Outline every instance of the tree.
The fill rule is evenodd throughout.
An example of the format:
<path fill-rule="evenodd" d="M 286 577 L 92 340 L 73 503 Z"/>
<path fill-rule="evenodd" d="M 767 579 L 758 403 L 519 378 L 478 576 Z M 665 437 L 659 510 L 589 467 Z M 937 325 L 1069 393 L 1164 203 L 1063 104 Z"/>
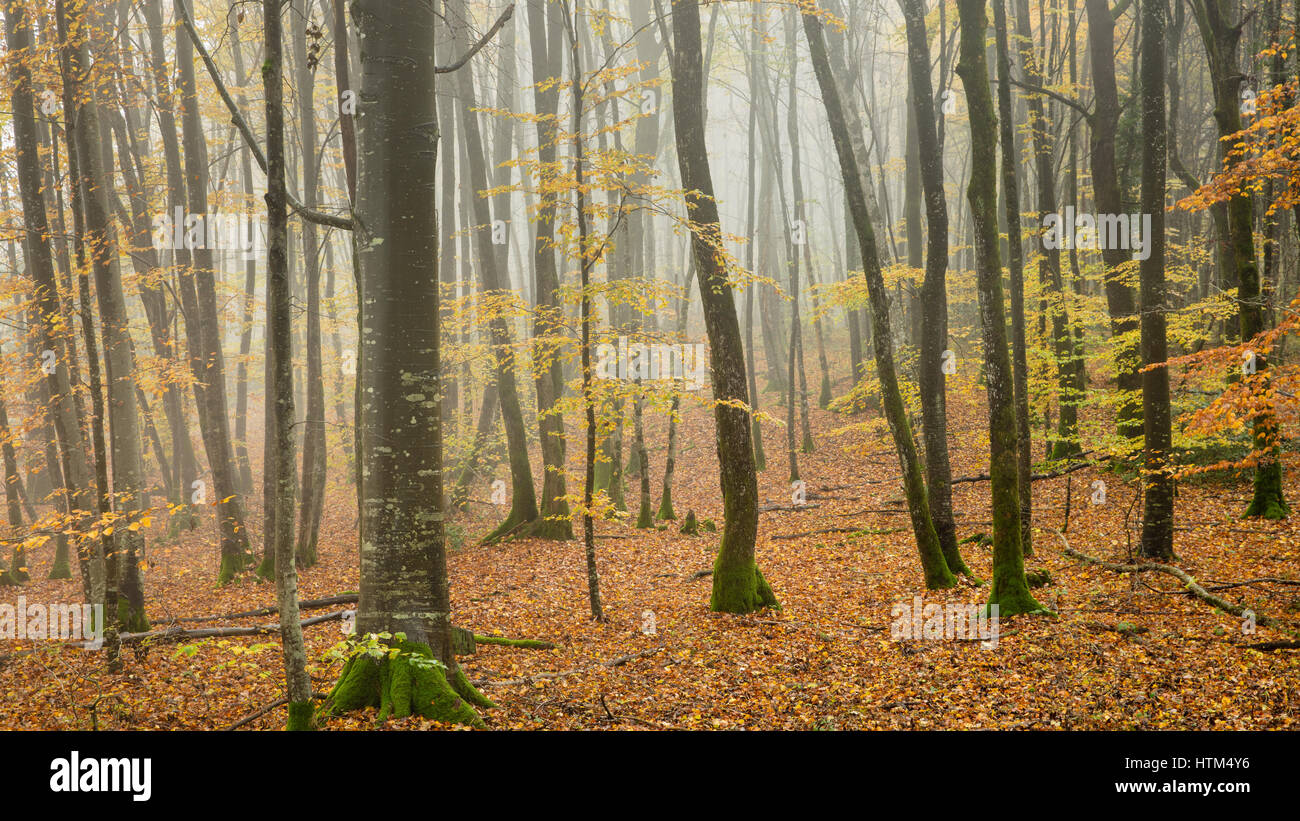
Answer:
<path fill-rule="evenodd" d="M 308 730 L 312 724 L 311 684 L 306 667 L 306 653 L 299 615 L 294 534 L 295 483 L 293 366 L 289 276 L 287 252 L 288 222 L 286 182 L 283 89 L 283 29 L 280 0 L 263 0 L 265 58 L 263 76 L 266 103 L 268 244 L 267 288 L 268 354 L 273 381 L 267 388 L 265 403 L 272 406 L 273 429 L 266 433 L 278 441 L 274 463 L 265 466 L 264 482 L 275 487 L 274 547 L 276 592 L 288 694 L 288 730 Z"/>
<path fill-rule="evenodd" d="M 705 144 L 702 84 L 703 69 L 698 0 L 677 0 L 672 17 L 673 46 L 670 55 L 676 149 L 695 263 L 709 342 L 717 445 L 724 510 L 723 535 L 714 567 L 711 610 L 743 614 L 779 603 L 755 562 L 754 551 L 757 532 L 757 485 L 744 354 L 732 290 L 722 258 L 721 226 Z"/>
<path fill-rule="evenodd" d="M 1225 0 L 1190 0 L 1207 54 L 1214 93 L 1214 115 L 1220 138 L 1220 155 L 1226 164 L 1231 154 L 1232 141 L 1241 130 L 1242 120 L 1240 89 L 1243 78 L 1237 67 L 1237 51 L 1245 21 L 1232 22 L 1232 4 Z M 1225 288 L 1236 286 L 1239 309 L 1239 339 L 1250 346 L 1265 328 L 1259 270 L 1254 251 L 1254 209 L 1249 191 L 1238 190 L 1227 201 L 1228 260 L 1231 264 Z M 1253 497 L 1244 515 L 1276 519 L 1286 518 L 1290 511 L 1282 491 L 1282 470 L 1278 445 L 1279 434 L 1276 417 L 1268 407 L 1254 414 L 1252 435 L 1258 458 L 1253 484 Z M 1253 351 L 1257 381 L 1266 382 L 1268 361 L 1261 351 Z"/>
<path fill-rule="evenodd" d="M 1144 429 L 1143 522 L 1140 550 L 1142 555 L 1164 561 L 1173 559 L 1174 488 L 1170 468 L 1172 441 L 1169 374 L 1167 365 L 1165 255 L 1165 201 L 1167 156 L 1165 94 L 1165 5 L 1157 0 L 1141 0 L 1142 52 L 1141 63 L 1143 139 L 1141 196 L 1143 213 L 1151 216 L 1149 256 L 1140 262 L 1142 385 Z"/>
<path fill-rule="evenodd" d="M 81 178 L 74 183 L 79 186 L 86 245 L 94 273 L 106 364 L 111 427 L 112 507 L 130 523 L 140 519 L 144 505 L 138 407 L 136 399 L 134 351 L 129 332 L 127 311 L 118 264 L 117 242 L 108 209 L 107 191 L 111 188 L 111 163 L 105 168 L 96 95 L 90 88 L 89 25 L 83 5 L 67 15 L 67 92 L 76 107 L 72 115 L 77 160 Z M 124 525 L 114 528 L 106 560 L 107 604 L 110 619 L 115 619 L 128 632 L 148 629 L 138 564 L 145 545 L 138 524 L 134 529 Z M 57 7 L 61 23 L 65 14 L 61 0 Z"/>
<path fill-rule="evenodd" d="M 248 568 L 251 556 L 234 461 L 226 399 L 225 372 L 217 307 L 215 265 L 212 250 L 204 246 L 191 249 L 192 270 L 179 276 L 179 292 L 182 305 L 200 427 L 212 475 L 221 541 L 221 563 L 216 582 L 223 585 Z M 207 214 L 208 168 L 206 158 L 206 142 L 198 109 L 194 65 L 194 47 L 190 37 L 178 29 L 176 44 L 178 87 L 182 109 L 182 140 L 184 148 L 184 185 L 188 214 Z M 190 17 L 184 0 L 174 0 L 178 16 Z"/>
<path fill-rule="evenodd" d="M 1018 163 L 1010 91 L 1011 77 L 1005 0 L 993 0 L 997 62 L 1002 197 L 1005 204 L 1008 256 L 1012 346 L 1013 382 L 1017 439 L 1017 476 L 1020 507 L 1020 530 L 1023 555 L 1032 555 L 1032 431 L 1029 420 L 1029 391 L 1024 288 L 1024 252 L 1022 238 Z"/>
<path fill-rule="evenodd" d="M 815 11 L 801 7 L 803 23 L 812 62 L 829 122 L 843 181 L 850 216 L 861 253 L 864 277 L 869 294 L 873 331 L 872 338 L 881 392 L 881 403 L 890 428 L 902 471 L 906 499 L 927 588 L 934 589 L 954 586 L 956 581 L 946 561 L 931 519 L 925 479 L 898 383 L 892 347 L 888 299 L 884 284 L 861 169 L 865 164 L 865 152 L 853 143 L 851 135 L 862 131 L 855 112 L 850 108 L 848 115 L 831 68 L 822 22 Z"/>
<path fill-rule="evenodd" d="M 996 179 L 989 171 L 997 162 L 997 119 L 989 85 L 985 43 L 987 20 L 984 0 L 958 0 L 960 35 L 960 58 L 955 72 L 962 80 L 969 112 L 971 139 L 971 174 L 967 195 L 975 230 L 975 252 L 989 420 L 991 482 L 992 486 L 994 570 L 989 605 L 998 607 L 1000 618 L 1043 610 L 1030 593 L 1025 577 L 1021 543 L 1014 397 L 1006 328 L 998 243 Z"/>
<path fill-rule="evenodd" d="M 52 421 L 58 446 L 67 517 L 71 526 L 80 530 L 94 514 L 90 468 L 82 422 L 73 397 L 66 346 L 61 327 L 63 317 L 49 241 L 49 224 L 41 191 L 41 179 L 31 71 L 26 59 L 9 59 L 18 184 L 22 202 L 28 264 L 36 306 L 41 358 L 32 364 L 50 361 L 43 351 L 53 351 L 53 367 L 41 369 L 45 373 Z M 77 549 L 85 601 L 91 604 L 104 604 L 105 567 L 101 541 L 83 537 L 78 538 Z M 29 54 L 33 44 L 22 0 L 10 0 L 5 9 L 6 42 L 10 55 Z"/>
<path fill-rule="evenodd" d="M 361 573 L 356 625 L 358 634 L 374 634 L 384 647 L 373 655 L 364 651 L 351 656 L 330 696 L 328 711 L 339 713 L 370 706 L 380 707 L 380 719 L 413 715 L 480 726 L 481 719 L 470 705 L 491 706 L 467 681 L 453 657 L 443 509 L 440 347 L 439 316 L 438 229 L 432 194 L 436 184 L 435 10 L 423 0 L 354 0 L 351 11 L 360 36 L 362 69 L 357 97 L 358 181 L 355 211 L 359 270 L 360 324 L 358 433 Z"/>
<path fill-rule="evenodd" d="M 308 568 L 317 562 L 317 541 L 324 500 L 326 473 L 325 403 L 321 335 L 321 274 L 320 251 L 316 225 L 309 220 L 301 220 L 300 235 L 305 269 L 306 327 L 305 341 L 306 365 L 305 381 L 306 403 L 302 444 L 301 502 L 295 552 L 298 563 Z M 314 87 L 315 72 L 308 59 L 308 44 L 310 13 L 310 0 L 297 0 L 292 7 L 291 30 L 297 99 L 303 203 L 309 209 L 317 206 L 318 179 Z"/>
<path fill-rule="evenodd" d="M 540 515 L 533 532 L 540 537 L 567 541 L 573 537 L 572 523 L 566 495 L 565 458 L 566 447 L 562 413 L 557 404 L 564 391 L 563 367 L 555 352 L 563 332 L 559 293 L 560 286 L 554 247 L 555 195 L 546 178 L 555 168 L 557 144 L 558 85 L 545 82 L 559 74 L 561 26 L 555 16 L 560 13 L 558 4 L 529 0 L 526 6 L 529 24 L 529 40 L 532 58 L 538 153 L 538 173 L 541 183 L 539 211 L 535 221 L 534 254 L 536 309 L 533 331 L 534 359 L 548 364 L 540 369 L 536 377 L 538 423 L 544 473 Z"/>
<path fill-rule="evenodd" d="M 512 487 L 511 509 L 505 520 L 484 539 L 485 543 L 508 537 L 521 527 L 532 526 L 539 514 L 528 454 L 526 436 L 517 385 L 513 337 L 505 318 L 497 311 L 493 311 L 488 323 L 494 359 L 497 388 L 508 445 Z M 508 292 L 509 284 L 498 266 L 489 231 L 485 230 L 492 222 L 489 202 L 481 193 L 489 190 L 484 163 L 484 149 L 477 116 L 473 81 L 468 69 L 456 73 L 463 136 L 467 153 L 472 214 L 478 228 L 473 232 L 482 289 L 485 298 Z M 467 11 L 463 0 L 450 0 L 447 5 L 449 27 L 453 34 L 453 41 L 464 52 L 469 48 Z"/>
<path fill-rule="evenodd" d="M 942 361 L 948 338 L 946 275 L 948 260 L 948 216 L 943 181 L 943 155 L 936 130 L 927 33 L 925 29 L 923 0 L 900 0 L 907 29 L 909 75 L 920 182 L 923 191 L 928 232 L 921 300 L 922 322 L 919 387 L 922 409 L 929 508 L 941 549 L 950 570 L 971 575 L 958 549 L 951 493 L 951 472 L 947 434 L 946 387 Z M 908 230 L 909 255 L 914 239 L 919 247 L 919 229 L 915 234 Z"/>

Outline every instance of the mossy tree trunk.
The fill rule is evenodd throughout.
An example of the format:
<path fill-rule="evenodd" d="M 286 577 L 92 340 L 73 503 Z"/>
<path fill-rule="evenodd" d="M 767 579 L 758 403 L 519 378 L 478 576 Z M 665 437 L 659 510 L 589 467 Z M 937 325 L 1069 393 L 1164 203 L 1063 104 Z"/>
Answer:
<path fill-rule="evenodd" d="M 1050 458 L 1059 459 L 1079 454 L 1081 450 L 1078 440 L 1078 403 L 1074 341 L 1061 273 L 1060 247 L 1044 247 L 1040 256 L 1039 273 L 1040 285 L 1044 289 L 1054 355 L 1056 362 L 1059 411 L 1057 432 L 1051 448 Z M 1058 208 L 1055 180 L 1054 142 L 1050 122 L 1045 113 L 1042 92 L 1033 91 L 1026 95 L 1037 176 L 1037 198 L 1039 226 L 1047 215 L 1056 213 Z M 1017 0 L 1016 19 L 1020 63 L 1026 83 L 1041 89 L 1046 82 L 1034 51 L 1028 0 Z"/>
<path fill-rule="evenodd" d="M 1172 441 L 1169 373 L 1167 367 L 1165 253 L 1165 215 L 1167 148 L 1165 93 L 1164 5 L 1153 0 L 1140 1 L 1142 49 L 1141 66 L 1143 141 L 1141 198 L 1143 214 L 1150 214 L 1149 256 L 1140 262 L 1141 335 L 1142 365 L 1147 368 L 1141 376 L 1144 426 L 1144 510 L 1140 554 L 1166 562 L 1174 557 L 1173 544 L 1174 487 L 1170 469 Z"/>
<path fill-rule="evenodd" d="M 32 281 L 32 294 L 37 305 L 38 353 L 54 351 L 54 366 L 46 375 L 46 389 L 58 450 L 66 509 L 72 527 L 80 527 L 94 511 L 91 473 L 83 424 L 71 390 L 70 364 L 61 323 L 64 312 L 60 304 L 50 243 L 51 234 L 43 197 L 31 70 L 26 60 L 9 60 L 17 174 L 26 233 L 27 269 Z M 104 557 L 100 540 L 80 538 L 78 556 L 86 602 L 93 604 L 104 604 Z M 32 33 L 22 3 L 5 7 L 5 35 L 10 54 L 32 49 Z"/>
<path fill-rule="evenodd" d="M 518 527 L 536 522 L 539 516 L 517 383 L 513 335 L 506 319 L 497 312 L 488 320 L 501 413 L 508 444 L 512 499 L 510 511 L 505 519 L 484 541 L 492 541 L 511 534 Z M 509 290 L 509 284 L 504 271 L 500 270 L 488 227 L 492 224 L 491 202 L 478 193 L 489 189 L 485 165 L 485 154 L 478 117 L 475 91 L 471 71 L 467 68 L 453 74 L 457 86 L 462 134 L 468 159 L 469 188 L 466 192 L 475 224 L 479 227 L 474 230 L 475 255 L 484 297 L 491 298 Z M 464 0 L 449 0 L 446 5 L 449 29 L 459 54 L 467 53 L 470 47 L 468 10 Z"/>
<path fill-rule="evenodd" d="M 960 54 L 956 72 L 962 80 L 969 112 L 971 139 L 971 175 L 967 193 L 974 229 L 977 287 L 979 296 L 990 436 L 990 466 L 993 512 L 993 577 L 989 605 L 996 605 L 1001 618 L 1042 609 L 1029 592 L 1025 577 L 1020 532 L 1016 428 L 1012 377 L 1007 338 L 998 241 L 996 178 L 990 171 L 997 162 L 997 119 L 990 89 L 985 44 L 987 25 L 986 0 L 959 0 Z"/>
<path fill-rule="evenodd" d="M 266 466 L 264 481 L 274 487 L 275 510 L 273 542 L 275 562 L 274 572 L 289 705 L 288 730 L 311 730 L 313 709 L 303 633 L 299 618 L 297 559 L 294 539 L 295 481 L 294 391 L 289 271 L 287 253 L 288 233 L 283 92 L 283 28 L 279 0 L 263 0 L 265 61 L 263 65 L 267 129 L 268 227 L 267 303 L 268 351 L 272 381 L 265 394 L 274 428 L 266 433 L 278 441 L 274 463 Z"/>
<path fill-rule="evenodd" d="M 444 528 L 439 323 L 438 243 L 437 217 L 430 192 L 436 190 L 437 130 L 434 49 L 437 13 L 423 0 L 356 0 L 350 9 L 360 35 L 362 68 L 358 98 L 358 187 L 355 214 L 360 282 L 358 450 L 360 461 L 360 592 L 356 623 L 357 634 L 390 633 L 396 655 L 377 660 L 363 654 L 349 661 L 332 693 L 328 710 L 336 714 L 369 705 L 380 706 L 381 718 L 410 714 L 475 725 L 478 716 L 466 702 L 486 704 L 460 672 L 453 654 Z"/>
<path fill-rule="evenodd" d="M 212 487 L 203 496 L 214 499 L 221 539 L 221 560 L 216 584 L 223 585 L 247 569 L 252 557 L 233 452 L 226 397 L 225 367 L 217 305 L 215 260 L 212 249 L 197 246 L 189 251 L 193 270 L 180 276 L 178 290 L 182 306 L 201 433 L 212 476 Z M 184 186 L 188 215 L 207 214 L 209 174 L 206 142 L 199 110 L 194 63 L 194 46 L 184 27 L 176 27 L 177 90 L 180 97 L 182 137 L 184 148 Z M 174 0 L 178 20 L 182 14 L 193 20 L 186 0 Z"/>
<path fill-rule="evenodd" d="M 1214 114 L 1220 139 L 1220 159 L 1226 161 L 1233 144 L 1228 138 L 1242 129 L 1242 119 L 1240 91 L 1244 76 L 1238 68 L 1237 54 L 1244 21 L 1233 22 L 1233 4 L 1223 0 L 1192 0 L 1191 4 L 1208 58 L 1215 102 Z M 1230 281 L 1237 286 L 1240 341 L 1249 346 L 1265 326 L 1259 270 L 1254 248 L 1254 210 L 1249 192 L 1238 192 L 1227 201 L 1227 262 L 1230 267 Z M 1252 499 L 1244 515 L 1282 520 L 1290 513 L 1282 491 L 1282 470 L 1279 454 L 1280 432 L 1275 413 L 1266 405 L 1253 416 L 1252 439 L 1257 458 Z M 1269 390 L 1268 360 L 1262 351 L 1255 350 L 1255 374 L 1248 377 L 1260 383 L 1253 389 L 1262 395 Z"/>
<path fill-rule="evenodd" d="M 811 58 L 829 121 L 853 226 L 860 250 L 870 300 L 873 328 L 872 340 L 880 385 L 882 407 L 890 428 L 902 471 L 905 494 L 927 589 L 954 587 L 956 580 L 944 557 L 931 517 L 924 475 L 898 383 L 892 347 L 888 299 L 882 275 L 862 172 L 866 155 L 853 144 L 851 133 L 862 131 L 856 109 L 844 103 L 836 79 L 833 75 L 822 22 L 813 14 L 803 14 L 803 25 L 809 45 Z"/>
<path fill-rule="evenodd" d="M 751 431 L 745 355 L 728 272 L 720 260 L 722 234 L 706 148 L 702 102 L 702 49 L 698 0 L 677 0 L 672 17 L 673 46 L 671 61 L 672 95 L 677 155 L 691 231 L 691 240 L 709 342 L 717 449 L 725 515 L 722 538 L 714 568 L 711 610 L 744 614 L 778 603 L 755 563 L 754 551 L 757 532 L 757 480 Z"/>
<path fill-rule="evenodd" d="M 1011 75 L 1005 0 L 993 0 L 997 62 L 1002 196 L 1005 210 L 1008 256 L 1011 328 L 1011 339 L 1016 428 L 1018 442 L 1017 467 L 1022 553 L 1027 556 L 1032 554 L 1032 430 L 1029 419 L 1028 376 L 1024 287 L 1024 249 L 1022 243 L 1018 153 L 1016 146 L 1010 82 Z"/>
<path fill-rule="evenodd" d="M 110 147 L 103 144 L 96 94 L 91 88 L 89 38 L 96 38 L 84 8 L 73 8 L 66 16 L 69 33 L 81 35 L 76 45 L 66 45 L 68 94 L 75 102 L 72 134 L 77 162 L 81 218 L 85 231 L 84 247 L 90 258 L 100 319 L 112 435 L 107 444 L 111 447 L 112 509 L 129 520 L 138 517 L 144 505 L 139 416 L 135 387 L 135 357 L 129 333 L 127 309 L 118 264 L 117 240 L 107 202 L 113 191 Z M 118 618 L 121 628 L 130 631 L 148 630 L 138 563 L 145 544 L 141 532 L 124 527 L 115 528 L 106 546 L 107 607 L 114 610 L 108 620 Z M 108 490 L 106 472 L 100 480 L 105 494 Z M 87 346 L 93 372 L 95 353 Z M 89 305 L 82 304 L 83 317 L 89 313 Z"/>
<path fill-rule="evenodd" d="M 948 257 L 948 217 L 943 179 L 943 155 L 936 131 L 934 99 L 930 76 L 930 56 L 924 17 L 924 4 L 919 0 L 900 0 L 906 24 L 908 48 L 908 64 L 917 149 L 918 174 L 924 200 L 927 228 L 924 277 L 921 296 L 920 373 L 918 384 L 922 409 L 928 501 L 934 528 L 949 569 L 955 573 L 971 574 L 959 551 L 952 504 L 951 475 L 947 438 L 946 389 L 943 359 L 948 337 L 948 315 L 946 285 Z M 909 256 L 920 253 L 919 225 L 915 232 L 909 219 L 908 240 Z"/>
<path fill-rule="evenodd" d="M 556 204 L 554 192 L 545 184 L 539 194 L 539 208 L 535 222 L 534 261 L 537 306 L 533 330 L 533 338 L 540 444 L 543 466 L 540 518 L 533 530 L 534 535 L 547 539 L 572 540 L 573 532 L 570 511 L 566 496 L 565 460 L 566 446 L 562 413 L 557 404 L 564 391 L 563 367 L 557 349 L 563 337 L 563 313 L 559 303 L 559 278 L 553 244 Z M 539 83 L 558 73 L 554 63 L 561 60 L 562 21 L 556 18 L 560 11 L 560 5 L 539 0 L 528 0 L 526 5 L 534 82 Z M 557 150 L 558 85 L 547 84 L 535 88 L 539 174 L 544 177 L 555 162 Z"/>

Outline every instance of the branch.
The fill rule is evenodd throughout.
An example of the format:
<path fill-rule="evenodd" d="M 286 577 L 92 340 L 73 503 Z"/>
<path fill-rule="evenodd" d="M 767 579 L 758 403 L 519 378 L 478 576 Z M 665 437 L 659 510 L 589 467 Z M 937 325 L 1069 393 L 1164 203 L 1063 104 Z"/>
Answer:
<path fill-rule="evenodd" d="M 1088 556 L 1073 549 L 1061 531 L 1053 529 L 1063 543 L 1063 550 L 1066 554 L 1087 564 L 1095 564 L 1106 569 L 1121 573 L 1160 572 L 1176 577 L 1183 583 L 1187 593 L 1217 608 L 1241 617 L 1247 607 L 1230 603 L 1208 592 L 1190 575 L 1175 566 L 1154 562 L 1145 562 L 1137 564 L 1123 564 L 1107 562 Z M 1255 612 L 1255 623 L 1263 626 L 1281 626 L 1277 619 Z"/>
<path fill-rule="evenodd" d="M 1076 110 L 1091 124 L 1093 115 L 1089 110 L 1076 100 L 1041 86 L 1023 82 L 1011 78 L 1009 82 L 1013 85 L 1026 90 L 1040 93 L 1050 97 Z"/>
<path fill-rule="evenodd" d="M 455 62 L 447 66 L 435 66 L 435 73 L 451 73 L 460 69 L 487 44 L 512 16 L 515 7 L 513 3 L 505 9 L 505 10 L 489 30 L 477 43 L 472 46 L 468 52 Z"/>
<path fill-rule="evenodd" d="M 233 123 L 240 132 L 246 144 L 263 173 L 267 173 L 268 167 L 267 160 L 250 128 L 227 89 L 211 56 L 201 40 L 194 26 L 187 4 L 183 1 L 176 4 L 184 25 L 196 49 L 199 53 L 218 92 L 231 114 Z M 308 222 L 346 230 L 353 230 L 353 220 L 306 208 L 286 187 L 286 197 L 291 208 Z"/>

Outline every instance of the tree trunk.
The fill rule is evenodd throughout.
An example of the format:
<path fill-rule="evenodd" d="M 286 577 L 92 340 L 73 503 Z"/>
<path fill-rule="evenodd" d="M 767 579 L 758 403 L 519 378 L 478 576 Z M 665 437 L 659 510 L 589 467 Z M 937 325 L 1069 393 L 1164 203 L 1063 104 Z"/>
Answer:
<path fill-rule="evenodd" d="M 872 311 L 873 342 L 881 393 L 881 404 L 889 425 L 902 471 L 905 494 L 927 588 L 934 589 L 954 586 L 956 581 L 946 561 L 931 519 L 924 477 L 898 383 L 893 355 L 888 302 L 866 196 L 865 177 L 860 170 L 866 160 L 865 150 L 858 150 L 851 135 L 862 131 L 856 110 L 850 104 L 847 115 L 831 66 L 821 20 L 810 14 L 803 14 L 803 24 L 822 98 L 828 117 L 855 232 L 859 244 Z"/>
<path fill-rule="evenodd" d="M 263 0 L 265 56 L 263 75 L 266 105 L 267 155 L 268 262 L 267 269 L 267 354 L 271 361 L 272 380 L 267 384 L 265 402 L 273 407 L 274 427 L 265 434 L 278 442 L 274 463 L 264 466 L 264 482 L 275 487 L 274 551 L 276 593 L 289 704 L 288 730 L 311 730 L 313 708 L 302 627 L 299 620 L 298 581 L 294 543 L 295 476 L 292 335 L 287 252 L 288 219 L 286 186 L 283 90 L 283 29 L 280 0 Z"/>
<path fill-rule="evenodd" d="M 677 0 L 672 17 L 673 45 L 671 64 L 674 128 L 681 182 L 686 191 L 685 202 L 710 348 L 717 449 L 724 506 L 723 536 L 714 567 L 711 610 L 744 614 L 769 606 L 778 606 L 776 597 L 755 563 L 754 550 L 757 531 L 757 490 L 744 353 L 732 290 L 719 254 L 722 248 L 722 234 L 706 148 L 702 104 L 703 68 L 698 0 Z"/>
<path fill-rule="evenodd" d="M 985 0 L 958 0 L 960 35 L 960 56 L 956 72 L 962 79 L 968 108 L 971 134 L 971 176 L 967 194 L 975 230 L 976 273 L 979 297 L 990 435 L 990 471 L 992 488 L 994 557 L 993 579 L 989 603 L 1002 618 L 1042 609 L 1030 593 L 1024 573 L 1020 526 L 1015 414 L 1012 376 L 1008 349 L 998 243 L 996 180 L 990 171 L 997 163 L 997 119 L 989 85 L 985 41 L 987 26 Z"/>
<path fill-rule="evenodd" d="M 946 278 L 948 254 L 948 218 L 943 179 L 943 154 L 937 138 L 931 81 L 928 36 L 925 29 L 923 0 L 900 0 L 906 24 L 913 119 L 917 145 L 918 174 L 923 191 L 928 234 L 925 258 L 925 275 L 921 294 L 920 374 L 918 384 L 922 409 L 928 501 L 936 534 L 950 571 L 971 575 L 958 547 L 951 495 L 951 475 L 946 428 L 946 390 L 943 359 L 948 337 Z M 908 232 L 909 257 L 913 254 L 913 243 L 919 256 L 920 230 Z"/>
<path fill-rule="evenodd" d="M 391 632 L 390 646 L 399 652 L 377 661 L 363 652 L 347 663 L 326 707 L 333 714 L 377 705 L 381 720 L 415 714 L 434 719 L 482 726 L 480 717 L 463 699 L 482 705 L 491 704 L 474 690 L 456 663 L 451 644 L 450 601 L 444 536 L 438 323 L 430 320 L 439 315 L 438 230 L 433 196 L 436 184 L 435 9 L 422 0 L 354 0 L 350 7 L 360 35 L 362 72 L 357 100 L 358 161 L 356 215 L 360 289 L 358 454 L 361 462 L 360 593 L 356 622 L 357 634 Z"/>
<path fill-rule="evenodd" d="M 1145 556 L 1165 561 L 1173 558 L 1174 483 L 1169 469 L 1172 444 L 1169 370 L 1165 364 L 1167 359 L 1166 326 L 1167 296 L 1165 278 L 1165 205 L 1167 154 L 1165 96 L 1165 6 L 1156 0 L 1140 0 L 1142 49 L 1141 71 L 1143 139 L 1141 196 L 1143 213 L 1152 216 L 1148 239 L 1150 255 L 1140 263 L 1141 334 L 1143 412 L 1144 426 L 1144 467 L 1143 486 L 1144 510 L 1140 552 Z"/>

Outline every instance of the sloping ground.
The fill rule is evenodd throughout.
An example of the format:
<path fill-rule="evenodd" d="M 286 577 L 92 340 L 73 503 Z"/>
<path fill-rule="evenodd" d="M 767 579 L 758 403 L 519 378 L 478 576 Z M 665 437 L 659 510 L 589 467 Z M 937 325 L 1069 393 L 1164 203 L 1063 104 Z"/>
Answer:
<path fill-rule="evenodd" d="M 1040 601 L 1060 611 L 1059 618 L 1029 617 L 1002 623 L 996 649 L 968 640 L 892 641 L 891 608 L 921 594 L 928 603 L 983 602 L 986 590 L 964 585 L 952 591 L 925 593 L 898 485 L 897 462 L 875 415 L 840 417 L 814 410 L 818 452 L 800 457 L 809 506 L 762 513 L 758 560 L 785 609 L 744 617 L 714 614 L 707 610 L 714 535 L 634 530 L 629 523 L 601 522 L 597 552 L 607 621 L 597 625 L 588 618 L 585 567 L 580 543 L 525 541 L 459 549 L 449 559 L 456 622 L 480 632 L 555 642 L 553 651 L 484 646 L 461 663 L 500 708 L 486 713 L 488 727 L 513 729 L 1232 728 L 1293 728 L 1300 710 L 1300 654 L 1251 650 L 1247 644 L 1294 638 L 1276 629 L 1243 634 L 1243 620 L 1189 598 L 1171 577 L 1151 573 L 1132 579 L 1067 558 L 1051 529 L 1063 526 L 1067 481 L 1072 489 L 1068 537 L 1075 550 L 1124 562 L 1140 508 L 1133 507 L 1134 485 L 1093 468 L 1035 483 L 1037 552 L 1027 565 L 1050 574 L 1052 583 L 1035 591 Z M 122 675 L 107 674 L 100 654 L 46 643 L 0 667 L 2 728 L 213 729 L 226 727 L 284 695 L 277 636 L 156 643 L 141 657 L 127 651 Z M 1179 486 L 1178 564 L 1205 585 L 1300 576 L 1295 524 L 1239 520 L 1250 485 L 1244 482 Z M 159 628 L 171 617 L 232 613 L 273 604 L 273 587 L 250 580 L 213 590 L 217 559 L 210 522 L 175 545 L 152 543 L 146 583 L 149 614 Z M 335 485 L 325 512 L 320 564 L 301 575 L 303 599 L 357 590 L 355 509 L 347 486 Z M 674 493 L 678 516 L 720 517 L 710 414 L 694 406 L 686 419 Z M 987 461 L 982 407 L 953 397 L 953 475 L 978 475 Z M 1300 630 L 1300 586 L 1258 582 L 1217 591 Z M 0 602 L 76 602 L 80 583 L 46 581 L 53 550 L 44 546 L 32 558 L 32 582 L 22 588 L 0 588 Z M 768 469 L 760 479 L 760 498 L 773 505 L 791 505 L 782 429 L 766 424 Z M 337 620 L 306 628 L 315 689 L 327 691 L 340 668 L 322 657 L 343 636 Z M 989 530 L 987 482 L 955 486 L 960 538 Z M 992 576 L 989 547 L 963 544 L 968 563 L 984 579 Z M 370 728 L 373 712 L 329 721 L 330 729 Z M 247 724 L 255 729 L 284 727 L 284 707 Z M 661 446 L 650 451 L 656 504 L 664 454 Z M 1288 465 L 1288 498 L 1300 500 L 1299 466 Z M 276 618 L 263 616 L 186 627 L 267 624 Z M 1100 479 L 1109 486 L 1105 504 L 1091 504 L 1091 482 Z M 471 534 L 486 533 L 494 521 L 483 516 L 463 523 Z M 647 420 L 650 443 L 663 443 L 663 421 Z M 31 642 L 0 642 L 0 655 L 28 649 Z M 637 483 L 629 477 L 629 504 L 634 508 Z M 424 727 L 416 718 L 389 727 Z M 846 421 L 856 429 L 832 435 Z"/>

